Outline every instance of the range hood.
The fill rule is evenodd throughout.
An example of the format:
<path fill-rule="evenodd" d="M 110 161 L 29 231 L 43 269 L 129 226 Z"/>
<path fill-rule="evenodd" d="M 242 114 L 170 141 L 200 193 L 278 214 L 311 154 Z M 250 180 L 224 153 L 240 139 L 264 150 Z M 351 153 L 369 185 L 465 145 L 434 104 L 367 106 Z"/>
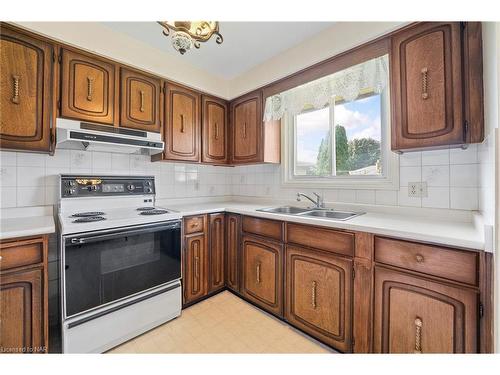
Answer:
<path fill-rule="evenodd" d="M 151 155 L 161 153 L 164 148 L 164 144 L 161 140 L 161 134 L 151 132 L 121 128 L 103 125 L 58 118 L 56 126 L 57 132 L 57 141 L 56 148 L 92 151 L 100 151 L 116 153 L 122 153 Z"/>

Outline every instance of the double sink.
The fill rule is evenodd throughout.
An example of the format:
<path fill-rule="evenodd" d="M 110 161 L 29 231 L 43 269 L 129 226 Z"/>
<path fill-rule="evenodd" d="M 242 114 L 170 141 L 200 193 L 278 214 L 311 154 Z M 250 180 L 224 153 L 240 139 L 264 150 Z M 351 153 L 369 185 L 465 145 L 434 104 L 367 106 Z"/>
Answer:
<path fill-rule="evenodd" d="M 283 206 L 279 207 L 276 207 L 257 209 L 257 211 L 270 213 L 291 215 L 296 216 L 310 217 L 323 218 L 340 221 L 345 221 L 357 216 L 364 214 L 364 212 L 357 212 L 339 211 L 331 209 L 319 208 L 305 208 L 289 206 Z"/>

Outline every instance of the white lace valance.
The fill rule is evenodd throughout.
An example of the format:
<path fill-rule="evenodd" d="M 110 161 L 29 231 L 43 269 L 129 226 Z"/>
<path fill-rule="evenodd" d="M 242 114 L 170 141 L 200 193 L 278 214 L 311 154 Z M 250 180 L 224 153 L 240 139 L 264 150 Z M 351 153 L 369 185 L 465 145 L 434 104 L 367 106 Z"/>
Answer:
<path fill-rule="evenodd" d="M 365 62 L 286 91 L 267 98 L 266 101 L 264 115 L 264 121 L 277 120 L 281 119 L 285 112 L 294 115 L 301 113 L 304 109 L 311 106 L 317 109 L 322 108 L 336 98 L 341 98 L 346 101 L 354 101 L 359 95 L 367 90 L 372 90 L 376 93 L 380 93 L 386 86 L 388 73 L 388 54 L 384 56 L 369 60 Z"/>

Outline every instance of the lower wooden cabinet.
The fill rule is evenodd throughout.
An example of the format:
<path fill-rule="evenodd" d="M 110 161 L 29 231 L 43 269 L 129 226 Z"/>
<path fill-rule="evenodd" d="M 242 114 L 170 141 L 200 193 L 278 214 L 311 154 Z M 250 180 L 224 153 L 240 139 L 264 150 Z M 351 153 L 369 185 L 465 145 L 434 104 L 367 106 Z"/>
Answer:
<path fill-rule="evenodd" d="M 48 322 L 47 293 L 48 288 L 47 271 L 47 237 L 41 237 L 1 242 L 0 251 L 0 353 L 48 353 Z"/>
<path fill-rule="evenodd" d="M 186 236 L 185 241 L 183 283 L 183 294 L 184 296 L 183 303 L 187 304 L 206 295 L 208 291 L 208 250 L 206 241 L 206 237 L 204 233 L 200 233 Z"/>
<path fill-rule="evenodd" d="M 265 310 L 269 311 L 279 316 L 283 316 L 283 245 L 273 241 L 265 240 L 256 236 L 244 235 L 242 241 L 242 275 L 241 294 Z"/>
<path fill-rule="evenodd" d="M 235 214 L 226 214 L 226 273 L 225 271 L 226 278 L 226 283 L 227 287 L 234 291 L 240 291 L 240 262 L 241 258 L 240 249 L 240 216 Z"/>
<path fill-rule="evenodd" d="M 352 304 L 352 260 L 345 258 L 321 252 L 294 246 L 287 246 L 286 253 L 286 298 L 285 317 L 287 321 L 306 332 L 341 351 L 349 353 L 352 349 L 352 326 L 351 322 Z"/>
<path fill-rule="evenodd" d="M 225 284 L 225 242 L 225 214 L 223 213 L 209 214 L 209 273 L 208 277 L 209 283 L 209 293 L 224 288 Z"/>
<path fill-rule="evenodd" d="M 375 270 L 374 353 L 476 353 L 478 348 L 477 337 L 478 318 L 477 314 L 478 306 L 478 292 L 474 289 L 435 281 L 431 279 L 403 272 L 396 271 L 377 266 Z"/>

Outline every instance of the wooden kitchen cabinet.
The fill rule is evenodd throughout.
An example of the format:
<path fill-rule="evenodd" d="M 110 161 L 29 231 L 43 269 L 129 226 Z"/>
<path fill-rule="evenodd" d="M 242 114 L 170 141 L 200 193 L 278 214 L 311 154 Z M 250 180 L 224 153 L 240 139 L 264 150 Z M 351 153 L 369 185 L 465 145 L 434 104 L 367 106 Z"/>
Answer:
<path fill-rule="evenodd" d="M 183 305 L 187 304 L 205 296 L 208 292 L 208 261 L 209 257 L 207 243 L 207 236 L 203 233 L 197 233 L 199 234 L 187 235 L 185 238 L 185 248 L 183 265 L 184 269 L 183 276 L 183 291 L 184 296 Z"/>
<path fill-rule="evenodd" d="M 47 266 L 47 236 L 1 241 L 0 246 L 0 350 L 3 353 L 48 353 L 48 289 Z"/>
<path fill-rule="evenodd" d="M 120 71 L 120 126 L 123 127 L 152 132 L 161 132 L 161 127 L 162 86 L 160 79 L 141 73 L 137 71 L 122 67 Z"/>
<path fill-rule="evenodd" d="M 264 309 L 279 316 L 283 316 L 283 246 L 282 244 L 255 236 L 244 234 L 242 240 L 242 269 L 241 294 L 248 299 Z"/>
<path fill-rule="evenodd" d="M 164 133 L 165 149 L 163 156 L 163 160 L 192 161 L 200 162 L 200 148 L 201 144 L 200 133 L 200 94 L 192 90 L 172 84 L 166 84 L 165 107 L 165 120 Z"/>
<path fill-rule="evenodd" d="M 478 292 L 472 288 L 440 282 L 433 279 L 376 266 L 375 270 L 374 329 L 374 353 L 476 353 L 478 349 L 477 337 L 478 331 Z"/>
<path fill-rule="evenodd" d="M 213 292 L 224 288 L 225 284 L 225 214 L 222 213 L 209 214 L 209 278 L 209 292 Z"/>
<path fill-rule="evenodd" d="M 262 146 L 262 130 L 263 126 L 262 115 L 262 96 L 259 90 L 243 97 L 237 99 L 231 103 L 231 127 L 232 132 L 231 157 L 233 163 L 247 163 L 258 162 L 261 160 Z"/>
<path fill-rule="evenodd" d="M 218 98 L 207 96 L 202 96 L 202 162 L 214 164 L 227 164 L 228 160 L 227 145 L 228 141 L 227 130 L 227 114 L 228 110 L 226 102 Z"/>
<path fill-rule="evenodd" d="M 286 253 L 286 296 L 285 319 L 297 327 L 326 343 L 344 352 L 352 352 L 352 326 L 351 322 L 352 306 L 352 275 L 353 263 L 351 259 L 295 246 L 287 246 Z"/>
<path fill-rule="evenodd" d="M 482 141 L 483 116 L 482 111 L 482 78 L 480 38 L 475 33 L 475 39 L 466 36 L 474 33 L 464 33 L 464 28 L 478 28 L 480 36 L 480 25 L 457 22 L 423 22 L 394 33 L 391 39 L 392 45 L 391 67 L 392 135 L 392 150 L 408 150 L 462 144 Z M 464 55 L 464 51 L 474 50 L 474 54 Z M 475 87 L 473 91 L 468 89 L 471 85 Z"/>
<path fill-rule="evenodd" d="M 234 291 L 239 292 L 240 288 L 240 270 L 241 262 L 240 239 L 240 216 L 236 214 L 227 214 L 226 219 L 226 286 Z"/>
<path fill-rule="evenodd" d="M 0 148 L 25 151 L 48 152 L 53 152 L 54 146 L 53 128 L 55 123 L 54 70 L 53 66 L 54 48 L 52 44 L 42 39 L 33 37 L 3 23 L 1 24 L 0 43 L 1 62 L 0 77 L 1 86 L 0 95 Z"/>
<path fill-rule="evenodd" d="M 97 57 L 93 55 L 86 54 L 62 48 L 61 73 L 61 102 L 60 113 L 61 117 L 112 125 L 117 122 L 118 108 L 118 79 L 117 64 Z"/>

